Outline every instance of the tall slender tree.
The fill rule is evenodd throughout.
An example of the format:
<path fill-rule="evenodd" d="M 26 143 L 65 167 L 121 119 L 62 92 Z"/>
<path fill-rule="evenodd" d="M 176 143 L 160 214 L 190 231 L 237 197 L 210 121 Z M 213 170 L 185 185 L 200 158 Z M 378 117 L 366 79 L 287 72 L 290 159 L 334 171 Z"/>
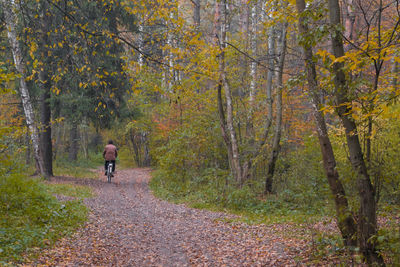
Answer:
<path fill-rule="evenodd" d="M 48 7 L 48 3 L 46 1 L 42 1 L 40 6 L 40 24 L 39 33 L 41 37 L 40 49 L 42 63 L 39 72 L 39 85 L 41 90 L 40 95 L 40 122 L 41 126 L 40 137 L 40 144 L 43 161 L 44 172 L 48 177 L 53 176 L 53 162 L 52 141 L 51 108 L 50 104 L 51 98 L 51 78 L 49 74 L 52 59 L 49 47 L 51 46 L 49 38 L 49 33 L 52 31 L 51 26 L 51 12 Z"/>
<path fill-rule="evenodd" d="M 385 265 L 382 256 L 378 251 L 377 245 L 373 237 L 377 232 L 376 204 L 375 199 L 375 190 L 372 184 L 360 143 L 357 126 L 352 116 L 351 102 L 349 98 L 349 84 L 344 71 L 342 62 L 336 61 L 333 65 L 333 69 L 335 89 L 335 93 L 337 109 L 336 109 L 344 127 L 350 156 L 350 161 L 357 175 L 357 182 L 360 201 L 360 208 L 358 216 L 358 240 L 360 249 L 368 264 L 372 264 Z M 329 20 L 332 26 L 331 44 L 334 57 L 339 58 L 345 56 L 342 35 L 340 31 L 341 25 L 341 12 L 338 0 L 328 0 L 329 8 Z"/>
<path fill-rule="evenodd" d="M 319 142 L 323 160 L 323 165 L 330 189 L 335 200 L 336 216 L 337 222 L 345 243 L 348 247 L 352 247 L 356 246 L 357 242 L 356 236 L 357 232 L 356 223 L 349 206 L 345 190 L 338 173 L 336 160 L 329 136 L 325 119 L 322 109 L 320 88 L 319 87 L 314 57 L 309 34 L 305 0 L 296 0 L 296 2 L 298 13 L 298 29 L 302 40 L 300 44 L 303 50 L 304 62 L 306 69 L 308 87 L 313 105 L 313 113 L 315 120 Z"/>
<path fill-rule="evenodd" d="M 268 168 L 266 176 L 265 189 L 265 193 L 272 193 L 272 185 L 276 162 L 278 158 L 280 150 L 280 144 L 282 128 L 283 105 L 282 101 L 283 87 L 284 87 L 283 80 L 283 74 L 286 54 L 287 44 L 287 29 L 288 25 L 287 22 L 282 23 L 279 37 L 278 58 L 278 62 L 276 72 L 277 81 L 276 86 L 276 120 L 275 131 L 272 144 L 271 153 L 268 163 Z"/>
<path fill-rule="evenodd" d="M 47 176 L 44 170 L 44 166 L 42 155 L 39 148 L 39 135 L 35 119 L 33 107 L 29 91 L 25 80 L 26 76 L 26 65 L 23 54 L 21 46 L 18 38 L 17 27 L 17 17 L 15 12 L 18 8 L 13 0 L 10 1 L 6 0 L 1 0 L 1 4 L 4 12 L 5 21 L 7 25 L 8 33 L 8 39 L 11 46 L 11 50 L 13 55 L 14 62 L 16 69 L 20 76 L 19 90 L 24 111 L 26 122 L 28 126 L 30 133 L 36 165 L 37 171 L 42 175 Z"/>

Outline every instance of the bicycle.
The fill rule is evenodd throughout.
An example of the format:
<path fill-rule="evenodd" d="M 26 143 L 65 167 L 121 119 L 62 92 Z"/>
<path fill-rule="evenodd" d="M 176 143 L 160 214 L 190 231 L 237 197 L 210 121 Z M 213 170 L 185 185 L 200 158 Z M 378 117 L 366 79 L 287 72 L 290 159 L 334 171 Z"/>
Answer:
<path fill-rule="evenodd" d="M 107 177 L 108 183 L 111 183 L 111 179 L 113 176 L 113 170 L 112 172 L 113 163 L 111 162 L 108 163 L 107 172 Z"/>

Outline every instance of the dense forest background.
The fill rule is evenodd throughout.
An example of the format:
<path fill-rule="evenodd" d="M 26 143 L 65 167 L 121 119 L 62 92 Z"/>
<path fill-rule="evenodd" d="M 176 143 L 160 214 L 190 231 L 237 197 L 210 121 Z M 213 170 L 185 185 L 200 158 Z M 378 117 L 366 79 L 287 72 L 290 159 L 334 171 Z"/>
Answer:
<path fill-rule="evenodd" d="M 359 253 L 369 265 L 400 261 L 399 231 L 395 221 L 379 228 L 379 219 L 399 218 L 400 190 L 400 121 L 399 86 L 400 4 L 399 0 L 268 0 L 174 1 L 152 0 L 56 0 L 16 1 L 1 0 L 0 57 L 0 162 L 1 190 L 5 192 L 15 180 L 34 173 L 46 178 L 102 164 L 101 152 L 108 139 L 113 139 L 120 151 L 116 169 L 130 166 L 155 168 L 152 187 L 160 197 L 195 203 L 200 207 L 217 207 L 250 213 L 256 216 L 291 216 L 302 218 L 332 216 L 336 218 L 342 237 L 323 237 L 337 247 Z M 1 210 L 10 210 L 10 198 L 4 193 L 1 197 Z"/>

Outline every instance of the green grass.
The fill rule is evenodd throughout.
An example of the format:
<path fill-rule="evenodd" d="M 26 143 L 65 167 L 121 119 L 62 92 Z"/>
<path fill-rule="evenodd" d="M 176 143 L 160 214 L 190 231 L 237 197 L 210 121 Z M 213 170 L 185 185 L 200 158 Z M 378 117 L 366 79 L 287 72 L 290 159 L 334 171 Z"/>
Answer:
<path fill-rule="evenodd" d="M 60 158 L 55 161 L 53 165 L 53 171 L 55 176 L 67 176 L 79 178 L 94 178 L 94 179 L 98 178 L 98 174 L 94 171 L 99 167 L 97 166 L 103 166 L 104 162 L 100 154 L 92 155 L 87 159 L 81 157 L 75 162 L 71 162 L 66 158 Z"/>
<path fill-rule="evenodd" d="M 90 188 L 86 186 L 67 184 L 46 184 L 48 193 L 52 194 L 53 195 L 62 195 L 75 198 L 81 200 L 85 199 L 83 198 L 88 198 L 93 197 L 93 193 L 91 189 Z"/>
<path fill-rule="evenodd" d="M 27 178 L 20 174 L 17 174 L 6 177 L 0 177 L 0 265 L 14 265 L 19 263 L 26 257 L 32 257 L 42 248 L 50 245 L 63 236 L 70 234 L 86 220 L 87 216 L 87 208 L 82 202 L 83 198 L 89 197 L 92 195 L 89 188 L 78 186 L 63 184 L 54 185 L 45 183 L 38 179 Z M 76 198 L 71 201 L 61 202 L 56 199 L 53 194 L 62 194 Z"/>
<path fill-rule="evenodd" d="M 327 216 L 332 216 L 334 211 L 330 202 L 322 201 L 316 202 L 311 206 L 307 204 L 301 204 L 293 202 L 288 202 L 280 196 L 272 195 L 261 198 L 256 195 L 250 188 L 246 187 L 239 189 L 232 186 L 224 190 L 222 189 L 218 190 L 209 183 L 203 186 L 194 187 L 189 184 L 186 185 L 178 181 L 169 181 L 163 178 L 163 174 L 159 172 L 155 172 L 150 182 L 150 187 L 156 197 L 175 203 L 184 203 L 193 208 L 215 211 L 227 212 L 239 216 L 234 220 L 242 221 L 249 224 L 270 224 L 291 222 L 302 224 L 316 222 Z"/>
<path fill-rule="evenodd" d="M 98 174 L 96 170 L 100 167 L 104 169 L 104 160 L 101 153 L 95 154 L 90 154 L 88 159 L 80 157 L 76 162 L 71 162 L 66 158 L 60 158 L 55 161 L 53 165 L 54 175 L 57 176 L 66 176 L 80 178 L 91 178 L 96 179 L 98 178 Z M 132 156 L 128 149 L 122 148 L 116 161 L 116 168 L 120 170 L 135 167 L 135 164 Z"/>

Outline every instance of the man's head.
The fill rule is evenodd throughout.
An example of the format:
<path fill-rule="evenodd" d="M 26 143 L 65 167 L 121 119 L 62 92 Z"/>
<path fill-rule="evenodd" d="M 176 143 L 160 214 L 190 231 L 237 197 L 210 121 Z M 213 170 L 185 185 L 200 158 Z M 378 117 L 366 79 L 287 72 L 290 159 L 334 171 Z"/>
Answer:
<path fill-rule="evenodd" d="M 110 139 L 108 142 L 108 144 L 113 144 L 113 141 Z"/>

